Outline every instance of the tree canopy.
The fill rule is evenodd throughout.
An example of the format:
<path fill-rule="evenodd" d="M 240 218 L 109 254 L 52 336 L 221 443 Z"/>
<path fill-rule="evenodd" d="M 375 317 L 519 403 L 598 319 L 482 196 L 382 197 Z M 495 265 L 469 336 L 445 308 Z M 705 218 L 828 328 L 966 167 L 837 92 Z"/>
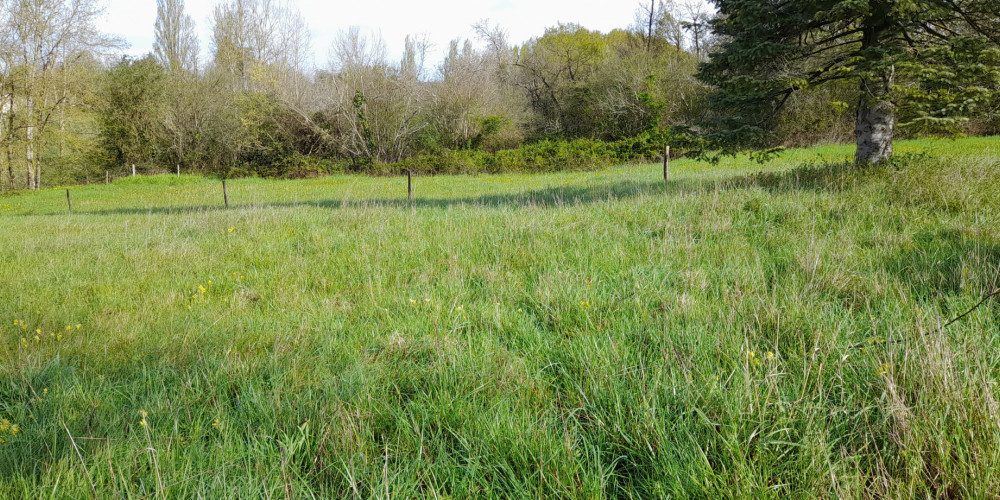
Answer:
<path fill-rule="evenodd" d="M 1000 4 L 994 0 L 823 0 L 806 2 L 763 0 L 714 0 L 718 13 L 711 26 L 722 43 L 709 62 L 703 66 L 699 77 L 716 88 L 709 100 L 714 111 L 711 136 L 725 145 L 739 147 L 764 145 L 779 111 L 796 92 L 844 80 L 855 82 L 857 88 L 855 133 L 858 149 L 856 159 L 860 163 L 873 163 L 892 157 L 892 142 L 897 126 L 918 127 L 930 132 L 953 132 L 961 123 L 1000 95 Z"/>

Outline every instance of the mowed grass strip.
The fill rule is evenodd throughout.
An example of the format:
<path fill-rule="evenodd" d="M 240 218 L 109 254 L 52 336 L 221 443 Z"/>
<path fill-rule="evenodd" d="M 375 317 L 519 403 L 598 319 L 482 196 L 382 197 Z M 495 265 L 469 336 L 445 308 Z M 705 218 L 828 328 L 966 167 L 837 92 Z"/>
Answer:
<path fill-rule="evenodd" d="M 64 189 L 2 196 L 0 204 L 0 498 L 98 498 L 523 497 L 594 498 L 991 497 L 1000 486 L 1000 305 L 990 300 L 957 323 L 941 328 L 1000 286 L 1000 139 L 901 142 L 893 165 L 858 170 L 846 162 L 852 151 L 842 146 L 792 151 L 766 165 L 735 157 L 716 165 L 677 161 L 666 185 L 656 165 L 629 165 L 589 173 L 416 178 L 416 201 L 406 202 L 406 178 L 335 177 L 300 181 L 234 180 L 228 182 L 231 208 L 223 209 L 221 182 L 182 176 L 124 179 L 109 186 L 72 187 L 74 215 L 67 214 Z"/>

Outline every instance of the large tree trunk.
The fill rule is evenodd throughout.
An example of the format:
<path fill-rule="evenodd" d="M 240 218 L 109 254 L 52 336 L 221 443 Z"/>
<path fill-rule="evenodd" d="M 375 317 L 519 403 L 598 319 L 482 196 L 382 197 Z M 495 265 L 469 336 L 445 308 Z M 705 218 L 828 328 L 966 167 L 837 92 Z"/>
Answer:
<path fill-rule="evenodd" d="M 856 164 L 876 164 L 893 157 L 893 142 L 896 118 L 894 105 L 884 97 L 876 98 L 866 96 L 861 99 L 857 113 L 856 128 L 855 132 L 857 145 L 856 158 Z"/>
<path fill-rule="evenodd" d="M 870 165 L 879 163 L 892 157 L 894 133 L 896 123 L 895 106 L 888 97 L 895 80 L 895 66 L 890 66 L 885 70 L 871 78 L 863 78 L 860 83 L 860 95 L 856 119 L 856 163 L 860 165 Z M 866 26 L 863 32 L 862 51 L 878 46 L 884 28 L 890 21 L 887 16 L 880 15 L 877 24 Z"/>

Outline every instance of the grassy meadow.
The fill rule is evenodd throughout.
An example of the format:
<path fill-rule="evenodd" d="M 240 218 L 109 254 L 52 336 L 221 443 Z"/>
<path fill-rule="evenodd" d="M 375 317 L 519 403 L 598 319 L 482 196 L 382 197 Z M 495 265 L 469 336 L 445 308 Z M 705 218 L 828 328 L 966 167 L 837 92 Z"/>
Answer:
<path fill-rule="evenodd" d="M 416 201 L 406 202 L 406 179 L 343 176 L 297 181 L 229 180 L 230 209 L 224 209 L 220 182 L 189 176 L 142 177 L 72 189 L 74 214 L 68 215 L 64 188 L 0 197 L 0 498 L 812 498 L 996 498 L 1000 487 L 1000 302 L 992 299 L 946 327 L 1000 286 L 1000 138 L 902 142 L 893 165 L 857 170 L 847 162 L 854 149 L 837 146 L 791 151 L 764 166 L 739 157 L 712 164 L 676 160 L 666 185 L 657 165 L 629 165 L 595 171 L 550 174 L 416 178 Z"/>

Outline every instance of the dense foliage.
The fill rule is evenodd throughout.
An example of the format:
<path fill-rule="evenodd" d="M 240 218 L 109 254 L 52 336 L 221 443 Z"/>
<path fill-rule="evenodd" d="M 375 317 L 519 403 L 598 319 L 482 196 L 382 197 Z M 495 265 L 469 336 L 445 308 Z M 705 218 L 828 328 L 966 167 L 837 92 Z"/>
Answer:
<path fill-rule="evenodd" d="M 354 29 L 342 34 L 333 48 L 330 65 L 316 69 L 310 66 L 308 30 L 302 17 L 287 4 L 262 0 L 235 0 L 219 4 L 212 17 L 210 60 L 199 63 L 196 27 L 180 0 L 158 0 L 154 53 L 139 59 L 118 58 L 103 66 L 99 61 L 117 48 L 114 39 L 95 47 L 80 35 L 55 41 L 91 57 L 80 59 L 59 51 L 37 67 L 72 67 L 75 78 L 91 84 L 74 86 L 59 74 L 32 73 L 31 83 L 60 92 L 49 104 L 45 123 L 32 126 L 20 112 L 40 102 L 26 91 L 12 86 L 3 140 L 9 152 L 2 160 L 5 187 L 32 187 L 41 182 L 40 165 L 46 165 L 45 184 L 96 181 L 130 174 L 132 164 L 144 173 L 181 170 L 222 176 L 302 176 L 334 171 L 393 173 L 409 168 L 421 173 L 531 171 L 585 168 L 659 155 L 662 144 L 651 144 L 650 139 L 669 137 L 672 126 L 692 126 L 699 117 L 705 87 L 693 77 L 700 57 L 680 27 L 681 10 L 657 1 L 636 26 L 603 34 L 574 24 L 561 24 L 518 46 L 509 42 L 503 29 L 487 24 L 476 25 L 477 38 L 452 42 L 441 64 L 428 68 L 428 42 L 414 36 L 408 39 L 402 59 L 393 62 L 381 40 Z M 10 6 L 3 12 L 7 22 L 45 31 L 54 27 L 47 16 L 35 16 Z M 12 78 L 18 70 L 18 38 L 9 36 L 5 69 Z M 86 138 L 71 149 L 51 147 L 82 131 Z M 93 17 L 57 18 L 59 22 L 83 25 L 92 32 Z M 26 184 L 25 152 L 32 153 L 31 184 Z M 95 0 L 62 0 L 78 6 L 96 6 Z M 41 14 L 68 7 L 44 2 Z"/>
<path fill-rule="evenodd" d="M 717 139 L 736 145 L 762 146 L 777 126 L 778 113 L 797 92 L 847 80 L 855 86 L 857 162 L 878 162 L 891 156 L 896 125 L 924 132 L 953 133 L 960 130 L 973 115 L 995 112 L 1000 100 L 1000 4 L 990 0 L 835 0 L 800 2 L 775 2 L 767 0 L 716 0 L 719 14 L 711 25 L 723 42 L 699 76 L 715 88 L 710 99 L 716 118 L 714 130 Z"/>
<path fill-rule="evenodd" d="M 339 171 L 390 174 L 409 169 L 422 173 L 528 171 L 592 168 L 614 162 L 657 158 L 668 141 L 678 155 L 688 150 L 756 148 L 858 140 L 873 161 L 890 154 L 893 136 L 1000 132 L 1000 54 L 996 3 L 988 0 L 831 0 L 820 2 L 772 2 L 757 0 L 719 0 L 713 13 L 696 0 L 643 2 L 634 25 L 603 34 L 572 23 L 560 24 L 523 43 L 513 44 L 502 29 L 484 22 L 475 26 L 474 39 L 453 41 L 438 65 L 425 39 L 410 36 L 398 61 L 390 56 L 382 40 L 353 29 L 339 35 L 327 66 L 313 66 L 305 20 L 287 3 L 268 0 L 231 0 L 217 5 L 210 20 L 212 37 L 206 60 L 201 60 L 195 21 L 185 14 L 183 0 L 159 0 L 153 53 L 132 60 L 114 55 L 120 44 L 96 31 L 97 0 L 43 0 L 0 3 L 0 145 L 0 187 L 5 189 L 101 180 L 130 174 L 134 164 L 141 173 L 176 171 L 223 176 L 306 176 Z"/>

